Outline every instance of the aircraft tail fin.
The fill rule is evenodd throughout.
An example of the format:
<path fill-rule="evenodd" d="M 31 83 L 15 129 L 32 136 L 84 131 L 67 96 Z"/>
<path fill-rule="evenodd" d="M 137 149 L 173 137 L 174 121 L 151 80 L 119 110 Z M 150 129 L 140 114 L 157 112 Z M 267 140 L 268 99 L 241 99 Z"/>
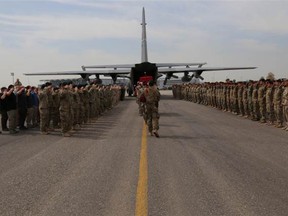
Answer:
<path fill-rule="evenodd" d="M 142 39 L 141 56 L 141 62 L 148 62 L 147 45 L 146 29 L 145 14 L 145 10 L 143 6 L 142 15 L 142 24 L 141 22 L 142 28 Z"/>

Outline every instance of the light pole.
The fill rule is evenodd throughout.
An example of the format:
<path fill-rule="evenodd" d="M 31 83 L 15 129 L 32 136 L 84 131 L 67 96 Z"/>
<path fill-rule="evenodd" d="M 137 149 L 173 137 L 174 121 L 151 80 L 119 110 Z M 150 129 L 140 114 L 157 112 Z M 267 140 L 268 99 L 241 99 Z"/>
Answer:
<path fill-rule="evenodd" d="M 14 84 L 14 72 L 11 72 L 12 80 L 12 84 Z"/>

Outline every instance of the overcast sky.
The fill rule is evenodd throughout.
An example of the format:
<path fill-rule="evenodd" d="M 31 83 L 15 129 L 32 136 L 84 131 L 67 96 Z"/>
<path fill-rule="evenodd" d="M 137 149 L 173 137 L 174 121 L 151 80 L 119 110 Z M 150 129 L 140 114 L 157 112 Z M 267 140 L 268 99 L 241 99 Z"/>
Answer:
<path fill-rule="evenodd" d="M 145 7 L 147 27 L 148 51 L 149 62 L 208 62 L 207 66 L 257 66 L 257 70 L 210 72 L 203 72 L 204 81 L 221 81 L 227 78 L 239 80 L 258 79 L 262 76 L 266 77 L 268 72 L 273 72 L 277 78 L 288 77 L 288 1 L 277 1 L 273 0 L 259 1 L 233 1 L 220 1 L 216 0 L 204 1 L 163 1 L 132 1 L 60 0 L 0 0 L 0 86 L 6 86 L 12 82 L 11 72 L 15 72 L 15 79 L 19 77 L 24 85 L 38 85 L 41 79 L 54 78 L 61 78 L 44 76 L 26 77 L 22 73 L 80 70 L 82 65 L 139 63 L 141 59 L 141 19 L 142 7 Z"/>

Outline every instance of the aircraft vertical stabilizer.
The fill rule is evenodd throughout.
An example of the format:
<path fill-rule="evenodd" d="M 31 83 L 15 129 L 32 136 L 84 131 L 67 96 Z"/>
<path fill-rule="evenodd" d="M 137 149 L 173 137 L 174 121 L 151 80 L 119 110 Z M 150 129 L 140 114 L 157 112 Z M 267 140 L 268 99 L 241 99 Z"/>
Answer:
<path fill-rule="evenodd" d="M 142 17 L 142 24 L 141 22 L 142 28 L 142 39 L 141 60 L 142 64 L 144 62 L 148 62 L 147 46 L 146 29 L 145 14 L 145 10 L 143 6 Z"/>

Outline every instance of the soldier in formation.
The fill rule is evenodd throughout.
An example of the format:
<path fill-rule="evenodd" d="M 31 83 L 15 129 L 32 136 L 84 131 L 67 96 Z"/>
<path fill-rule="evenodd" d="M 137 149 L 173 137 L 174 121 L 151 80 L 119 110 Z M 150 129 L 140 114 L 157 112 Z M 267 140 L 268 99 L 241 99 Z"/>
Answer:
<path fill-rule="evenodd" d="M 63 82 L 59 88 L 52 88 L 49 82 L 42 86 L 39 96 L 40 120 L 40 129 L 42 134 L 48 134 L 56 128 L 61 128 L 62 135 L 65 137 L 70 137 L 75 130 L 80 130 L 83 124 L 94 121 L 106 111 L 111 109 L 118 104 L 121 94 L 121 87 L 117 85 L 106 86 L 102 86 L 94 84 L 90 85 L 73 85 L 72 82 Z M 51 100 L 49 102 L 49 95 Z"/>
<path fill-rule="evenodd" d="M 201 84 L 178 84 L 172 86 L 173 95 L 175 99 L 185 100 L 204 105 L 209 106 L 247 118 L 269 125 L 273 125 L 278 128 L 288 131 L 288 80 L 266 80 L 262 79 L 258 81 L 238 82 L 233 82 L 229 81 L 225 82 L 205 83 Z"/>
<path fill-rule="evenodd" d="M 48 82 L 42 85 L 39 89 L 33 86 L 28 86 L 24 87 L 18 78 L 14 85 L 9 85 L 8 89 L 5 87 L 1 88 L 0 99 L 1 123 L 1 127 L 3 131 L 9 131 L 11 135 L 19 132 L 19 129 L 24 130 L 36 127 L 39 125 L 41 134 L 45 135 L 49 134 L 56 129 L 61 129 L 63 136 L 68 137 L 76 130 L 79 130 L 83 124 L 94 121 L 107 110 L 111 109 L 117 105 L 118 101 L 124 99 L 122 87 L 115 85 L 104 86 L 95 84 L 87 85 L 73 85 L 72 82 L 63 83 L 58 87 L 52 86 L 52 83 Z"/>

